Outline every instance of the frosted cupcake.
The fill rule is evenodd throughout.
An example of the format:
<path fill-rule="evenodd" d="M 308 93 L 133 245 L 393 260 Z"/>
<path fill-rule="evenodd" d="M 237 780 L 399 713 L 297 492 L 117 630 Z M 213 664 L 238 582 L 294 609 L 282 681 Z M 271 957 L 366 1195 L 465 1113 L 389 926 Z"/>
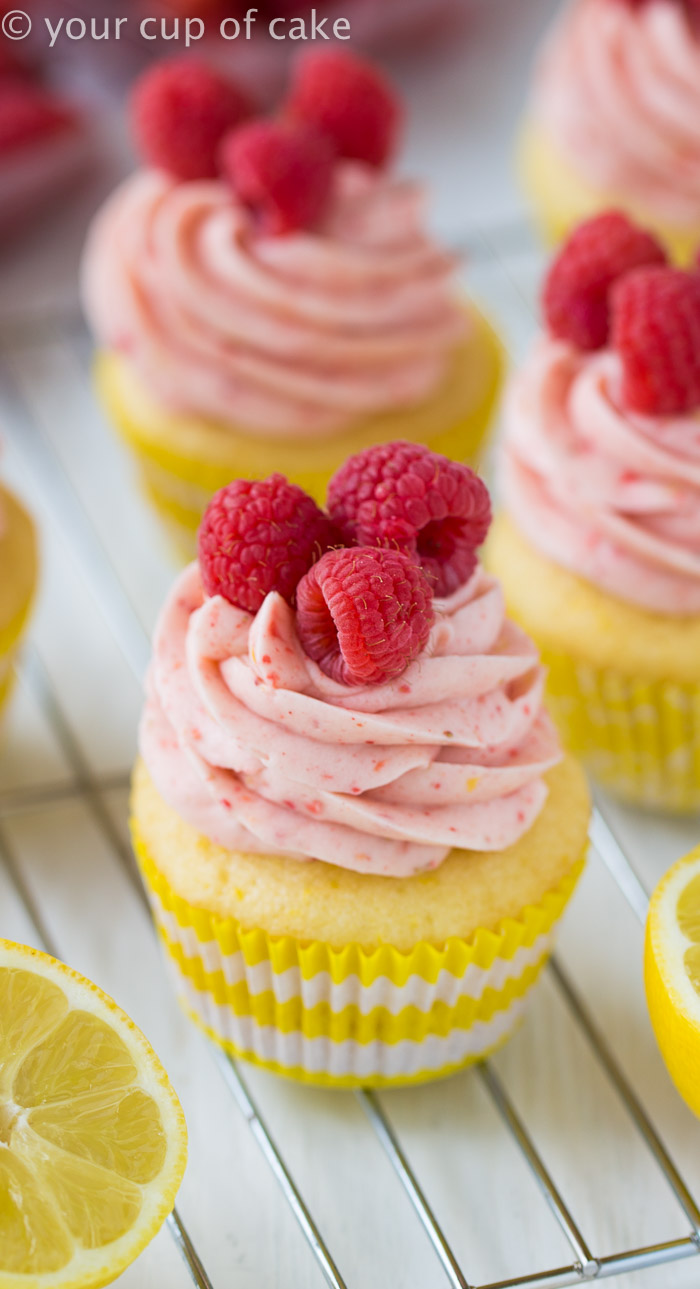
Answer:
<path fill-rule="evenodd" d="M 478 454 L 500 385 L 501 350 L 488 326 L 455 289 L 453 258 L 435 245 L 425 228 L 421 187 L 396 176 L 389 167 L 401 114 L 390 90 L 371 68 L 346 54 L 325 53 L 302 60 L 281 121 L 254 121 L 224 133 L 247 104 L 198 63 L 161 67 L 147 76 L 136 93 L 135 121 L 147 165 L 118 190 L 94 224 L 83 267 L 86 309 L 99 342 L 98 385 L 106 411 L 137 454 L 147 491 L 183 548 L 192 552 L 197 525 L 210 496 L 233 477 L 264 478 L 273 466 L 321 500 L 329 478 L 349 453 L 398 436 L 425 443 L 460 459 Z M 205 130 L 209 145 L 194 137 Z"/>
<path fill-rule="evenodd" d="M 337 1086 L 397 1084 L 439 1077 L 481 1057 L 510 1035 L 549 951 L 553 930 L 574 887 L 585 853 L 589 806 L 583 773 L 561 750 L 542 702 L 544 674 L 532 642 L 506 618 L 500 588 L 475 559 L 491 518 L 487 490 L 471 471 L 415 445 L 400 443 L 367 451 L 348 462 L 330 485 L 329 505 L 334 527 L 311 499 L 278 475 L 252 485 L 239 480 L 213 498 L 200 530 L 198 559 L 177 580 L 157 624 L 132 795 L 132 836 L 156 919 L 184 1007 L 215 1040 L 233 1053 L 300 1080 Z"/>
<path fill-rule="evenodd" d="M 608 206 L 618 206 L 658 233 L 679 263 L 687 262 L 700 237 L 700 9 L 692 0 L 576 0 L 558 18 L 536 66 L 526 124 L 521 141 L 521 170 L 538 219 L 549 239 L 557 242 L 581 220 Z"/>
<path fill-rule="evenodd" d="M 14 495 L 0 485 L 0 715 L 8 699 L 14 676 L 13 667 L 28 618 L 37 582 L 37 546 L 34 525 L 28 514 Z"/>
<path fill-rule="evenodd" d="M 14 232 L 28 220 L 45 212 L 47 201 L 66 192 L 85 168 L 90 158 L 90 144 L 84 124 L 75 110 L 63 100 L 11 67 L 2 65 L 3 51 L 0 47 L 0 229 L 3 233 Z"/>
<path fill-rule="evenodd" d="M 696 810 L 700 803 L 700 277 L 666 266 L 658 242 L 612 212 L 579 227 L 553 265 L 543 291 L 547 331 L 514 381 L 507 400 L 501 467 L 504 509 L 492 532 L 488 565 L 502 580 L 509 610 L 538 643 L 549 670 L 549 697 L 566 742 L 604 783 L 629 801 L 674 810 Z"/>

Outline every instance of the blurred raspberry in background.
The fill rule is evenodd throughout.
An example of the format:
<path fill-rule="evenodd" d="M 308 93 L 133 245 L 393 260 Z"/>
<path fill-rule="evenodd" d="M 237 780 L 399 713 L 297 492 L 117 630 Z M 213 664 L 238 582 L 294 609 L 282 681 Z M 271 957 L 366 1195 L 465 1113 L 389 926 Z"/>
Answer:
<path fill-rule="evenodd" d="M 68 191 L 89 165 L 91 150 L 90 139 L 79 110 L 66 96 L 48 84 L 42 68 L 33 55 L 35 47 L 25 41 L 11 41 L 0 32 L 0 232 L 3 236 L 22 228 L 45 209 L 47 202 Z M 0 0 L 0 19 L 15 7 L 6 0 Z"/>

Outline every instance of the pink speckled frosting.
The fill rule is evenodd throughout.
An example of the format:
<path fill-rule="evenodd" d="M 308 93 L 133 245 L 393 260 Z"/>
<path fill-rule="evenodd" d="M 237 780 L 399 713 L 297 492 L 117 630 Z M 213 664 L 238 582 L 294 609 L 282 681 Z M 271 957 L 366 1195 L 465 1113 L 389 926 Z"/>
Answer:
<path fill-rule="evenodd" d="M 584 355 L 563 341 L 544 338 L 513 383 L 506 403 L 506 432 L 502 456 L 504 501 L 517 526 L 538 550 L 610 594 L 648 610 L 675 615 L 700 614 L 700 417 L 694 413 L 666 419 L 647 417 L 622 409 L 620 402 L 621 369 L 617 355 L 609 349 Z"/>
<path fill-rule="evenodd" d="M 505 617 L 500 587 L 480 569 L 451 599 L 435 602 L 435 620 L 426 649 L 397 680 L 369 688 L 349 688 L 331 681 L 304 653 L 297 638 L 294 612 L 277 593 L 269 594 L 255 618 L 219 597 L 204 599 L 196 563 L 182 573 L 166 604 L 157 627 L 140 739 L 142 756 L 161 795 L 181 817 L 214 842 L 231 850 L 320 860 L 364 873 L 401 877 L 437 867 L 454 847 L 495 852 L 516 842 L 531 826 L 547 798 L 543 773 L 560 759 L 559 744 L 542 706 L 543 675 L 533 643 Z"/>
<path fill-rule="evenodd" d="M 575 0 L 556 24 L 535 72 L 533 111 L 536 118 L 583 178 L 610 197 L 625 198 L 661 220 L 682 227 L 700 222 L 700 41 L 697 28 L 683 4 L 672 0 L 652 0 L 638 7 L 616 0 Z"/>
<path fill-rule="evenodd" d="M 465 335 L 465 317 L 452 298 L 453 259 L 435 247 L 423 229 L 422 193 L 416 186 L 351 162 L 337 166 L 334 193 L 327 219 L 319 230 L 282 237 L 262 236 L 224 182 L 177 183 L 158 171 L 140 171 L 119 189 L 96 219 L 87 247 L 83 275 L 86 310 L 100 343 L 129 357 L 149 390 L 173 411 L 201 415 L 224 425 L 234 423 L 273 437 L 311 438 L 336 433 L 364 416 L 418 404 L 433 393 L 445 375 L 452 351 Z"/>

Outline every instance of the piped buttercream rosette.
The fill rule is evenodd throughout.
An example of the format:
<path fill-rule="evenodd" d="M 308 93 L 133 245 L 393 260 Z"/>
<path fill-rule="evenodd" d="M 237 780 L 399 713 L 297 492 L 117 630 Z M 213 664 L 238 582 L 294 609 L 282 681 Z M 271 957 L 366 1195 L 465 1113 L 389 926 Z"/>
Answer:
<path fill-rule="evenodd" d="M 142 753 L 160 794 L 185 820 L 226 849 L 320 860 L 361 872 L 401 877 L 437 867 L 453 848 L 500 851 L 526 833 L 547 798 L 543 774 L 561 758 L 558 742 L 542 706 L 543 672 L 531 640 L 506 619 L 500 587 L 479 568 L 469 582 L 448 599 L 435 601 L 435 618 L 426 648 L 397 680 L 363 689 L 336 684 L 303 652 L 296 634 L 294 611 L 277 593 L 270 593 L 254 617 L 218 596 L 204 599 L 196 564 L 183 572 L 167 602 L 158 625 L 141 736 Z"/>

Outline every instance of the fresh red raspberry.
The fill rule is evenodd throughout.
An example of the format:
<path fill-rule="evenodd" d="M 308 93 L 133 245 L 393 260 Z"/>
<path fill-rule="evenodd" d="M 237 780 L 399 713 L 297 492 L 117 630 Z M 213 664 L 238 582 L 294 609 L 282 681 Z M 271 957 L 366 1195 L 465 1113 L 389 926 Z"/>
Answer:
<path fill-rule="evenodd" d="M 489 491 L 476 474 L 469 468 L 417 444 L 399 441 L 367 449 L 349 459 L 331 479 L 328 492 L 328 511 L 346 539 L 364 545 L 390 546 L 406 551 L 422 565 L 437 596 L 450 595 L 469 579 L 477 565 L 476 551 L 486 538 L 491 519 Z"/>
<path fill-rule="evenodd" d="M 667 416 L 690 411 L 700 407 L 700 275 L 668 267 L 640 269 L 620 280 L 612 290 L 612 345 L 621 358 L 623 374 L 621 396 L 623 405 L 634 411 L 654 416 Z"/>
<path fill-rule="evenodd" d="M 632 224 L 624 214 L 618 211 L 608 211 L 579 225 L 571 235 L 550 267 L 543 289 L 543 308 L 548 329 L 553 336 L 569 341 L 582 350 L 595 350 L 606 346 L 609 332 L 609 293 L 614 282 L 627 272 L 646 265 L 666 263 L 665 252 L 654 237 Z"/>
<path fill-rule="evenodd" d="M 202 583 L 208 596 L 222 595 L 231 603 L 251 613 L 257 612 L 269 592 L 278 591 L 291 605 L 300 580 L 311 566 L 339 537 L 331 522 L 310 497 L 278 473 L 262 481 L 236 480 L 219 491 L 209 503 L 199 529 L 198 552 Z"/>
<path fill-rule="evenodd" d="M 17 79 L 0 83 L 0 155 L 9 153 L 14 150 L 74 127 L 76 123 L 74 115 L 63 105 L 42 89 Z"/>
<path fill-rule="evenodd" d="M 331 146 L 325 137 L 315 129 L 290 122 L 255 121 L 231 132 L 224 140 L 220 155 L 221 168 L 240 200 L 254 212 L 263 231 L 278 235 L 316 226 L 325 212 L 331 195 L 334 157 Z"/>
<path fill-rule="evenodd" d="M 298 61 L 293 73 L 291 90 L 287 108 L 292 118 L 314 125 L 324 131 L 331 139 L 338 156 L 380 167 L 386 164 L 395 151 L 403 115 L 398 99 L 381 73 L 370 63 L 346 52 L 331 50 L 309 53 Z"/>
<path fill-rule="evenodd" d="M 150 165 L 165 170 L 183 181 L 213 178 L 218 174 L 218 151 L 224 135 L 251 114 L 252 106 L 246 94 L 234 83 L 201 61 L 187 57 L 179 57 L 159 63 L 144 74 L 137 83 L 131 98 L 131 117 L 133 133 L 140 153 Z"/>
<path fill-rule="evenodd" d="M 400 675 L 425 646 L 433 620 L 432 591 L 427 577 L 411 557 L 399 551 L 368 547 L 329 550 L 310 570 L 299 583 L 297 590 L 297 627 L 299 638 L 307 654 L 335 681 L 348 685 L 382 684 Z"/>

